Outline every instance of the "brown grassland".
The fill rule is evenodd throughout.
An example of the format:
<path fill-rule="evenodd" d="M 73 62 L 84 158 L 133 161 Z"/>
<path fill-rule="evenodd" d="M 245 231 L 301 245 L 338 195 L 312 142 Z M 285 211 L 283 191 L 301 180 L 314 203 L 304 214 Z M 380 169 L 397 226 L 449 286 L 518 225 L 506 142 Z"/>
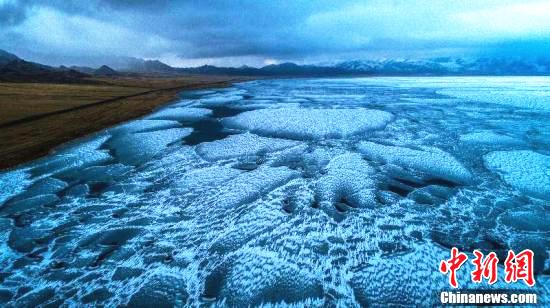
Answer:
<path fill-rule="evenodd" d="M 106 77 L 90 79 L 88 84 L 7 83 L 0 83 L 0 169 L 9 168 L 47 154 L 58 145 L 128 120 L 148 114 L 157 107 L 176 98 L 178 93 L 183 90 L 226 86 L 233 82 L 248 79 L 234 77 L 212 76 L 160 77 L 143 76 L 139 77 Z"/>

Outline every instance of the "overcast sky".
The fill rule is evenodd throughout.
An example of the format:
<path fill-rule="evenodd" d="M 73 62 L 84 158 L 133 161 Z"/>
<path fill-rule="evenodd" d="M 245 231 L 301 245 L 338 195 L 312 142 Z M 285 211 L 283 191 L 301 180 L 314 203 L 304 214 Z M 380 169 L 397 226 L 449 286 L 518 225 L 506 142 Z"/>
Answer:
<path fill-rule="evenodd" d="M 16 0 L 0 0 L 0 47 L 27 59 L 53 65 L 65 64 L 96 65 L 110 57 L 127 56 L 159 60 L 175 66 L 192 66 L 206 64 L 237 66 L 244 64 L 256 66 L 285 61 L 294 61 L 300 63 L 329 62 L 343 60 L 377 58 L 422 58 L 442 56 L 504 56 L 547 55 L 550 50 L 550 1 L 473 0 L 469 1 L 399 1 L 395 0 L 375 1 L 305 1 L 299 0 L 277 1 L 273 0 L 183 1 L 155 0 L 44 0 L 40 1 Z"/>

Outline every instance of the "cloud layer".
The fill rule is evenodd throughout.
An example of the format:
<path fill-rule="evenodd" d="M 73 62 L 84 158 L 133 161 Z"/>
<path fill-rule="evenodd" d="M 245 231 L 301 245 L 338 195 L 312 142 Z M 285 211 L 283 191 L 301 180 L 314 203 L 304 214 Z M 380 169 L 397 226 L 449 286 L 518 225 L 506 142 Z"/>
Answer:
<path fill-rule="evenodd" d="M 222 65 L 261 64 L 288 60 L 300 62 L 311 62 L 374 57 L 379 58 L 447 56 L 464 56 L 482 54 L 513 56 L 548 52 L 550 32 L 550 4 L 546 1 L 425 1 L 330 1 L 326 0 L 262 1 L 243 0 L 227 1 L 187 1 L 183 3 L 165 0 L 95 0 L 83 1 L 51 0 L 35 1 L 0 0 L 0 47 L 37 61 L 54 64 L 95 64 L 108 57 L 125 56 L 160 59 L 175 65 L 196 65 L 207 63 Z"/>

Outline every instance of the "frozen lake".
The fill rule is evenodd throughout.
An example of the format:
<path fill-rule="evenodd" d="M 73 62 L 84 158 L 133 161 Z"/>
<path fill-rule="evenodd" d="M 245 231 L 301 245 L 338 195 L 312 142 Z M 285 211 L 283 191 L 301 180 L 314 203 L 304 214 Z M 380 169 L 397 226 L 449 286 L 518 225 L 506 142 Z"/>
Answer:
<path fill-rule="evenodd" d="M 503 261 L 509 248 L 518 251 L 528 248 L 534 251 L 537 283 L 532 290 L 540 293 L 539 302 L 548 296 L 550 266 L 550 77 L 489 77 L 397 78 L 264 80 L 238 84 L 229 88 L 184 93 L 178 101 L 140 120 L 132 121 L 70 144 L 48 156 L 0 175 L 0 302 L 18 306 L 43 304 L 176 305 L 291 303 L 301 305 L 340 305 L 429 304 L 438 301 L 437 292 L 449 288 L 446 276 L 438 272 L 439 261 L 449 258 L 450 246 L 465 251 L 495 251 Z M 464 288 L 488 288 L 486 284 L 472 285 L 468 266 L 459 272 L 459 284 Z M 504 288 L 502 267 L 498 283 L 490 288 Z"/>

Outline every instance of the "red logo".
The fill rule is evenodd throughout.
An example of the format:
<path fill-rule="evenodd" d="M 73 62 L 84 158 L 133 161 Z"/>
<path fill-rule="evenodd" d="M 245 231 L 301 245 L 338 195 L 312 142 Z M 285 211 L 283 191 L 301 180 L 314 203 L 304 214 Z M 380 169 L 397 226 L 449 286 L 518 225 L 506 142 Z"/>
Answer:
<path fill-rule="evenodd" d="M 466 254 L 459 252 L 457 248 L 453 247 L 451 250 L 451 258 L 447 260 L 441 261 L 440 266 L 440 272 L 445 274 L 449 272 L 449 282 L 452 287 L 457 288 L 458 286 L 456 275 L 456 271 L 465 263 L 468 258 Z"/>
<path fill-rule="evenodd" d="M 506 272 L 505 280 L 507 283 L 516 282 L 519 280 L 523 280 L 528 286 L 533 286 L 535 283 L 533 271 L 533 258 L 534 254 L 532 250 L 526 249 L 516 255 L 510 250 L 505 261 L 505 274 Z"/>
<path fill-rule="evenodd" d="M 507 283 L 517 282 L 519 280 L 523 280 L 529 287 L 535 284 L 533 268 L 533 259 L 534 255 L 533 251 L 526 249 L 517 254 L 510 250 L 504 263 L 505 281 Z M 498 275 L 497 267 L 499 260 L 495 252 L 491 252 L 485 256 L 478 250 L 473 250 L 474 258 L 472 262 L 474 269 L 471 273 L 471 280 L 475 283 L 480 283 L 484 279 L 488 280 L 488 284 L 493 284 L 497 281 Z M 451 250 L 451 258 L 440 262 L 439 269 L 441 273 L 449 275 L 449 284 L 454 288 L 458 288 L 458 285 L 456 273 L 464 263 L 468 260 L 468 256 L 464 253 L 460 252 L 455 246 Z"/>
<path fill-rule="evenodd" d="M 474 250 L 475 259 L 471 262 L 474 264 L 475 268 L 471 273 L 471 278 L 474 283 L 480 283 L 484 277 L 489 280 L 488 283 L 493 285 L 497 280 L 497 274 L 498 276 L 497 265 L 499 260 L 495 252 L 490 252 L 484 260 L 483 257 L 484 257 L 483 253 L 477 250 Z"/>

